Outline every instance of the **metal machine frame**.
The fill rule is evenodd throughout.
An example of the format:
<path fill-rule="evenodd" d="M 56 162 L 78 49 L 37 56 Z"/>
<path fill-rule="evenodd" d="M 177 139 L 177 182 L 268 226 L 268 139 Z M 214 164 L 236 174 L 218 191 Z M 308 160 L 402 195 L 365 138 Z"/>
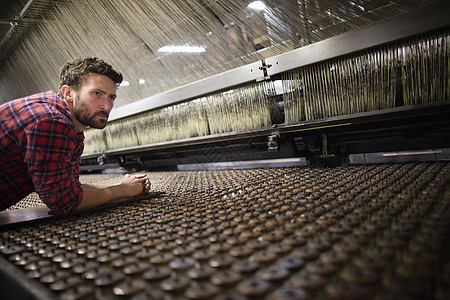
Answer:
<path fill-rule="evenodd" d="M 394 41 L 399 39 L 450 26 L 450 20 L 447 13 L 450 9 L 449 1 L 443 1 L 435 5 L 430 6 L 422 10 L 409 13 L 400 16 L 377 24 L 342 34 L 322 41 L 253 63 L 164 92 L 115 109 L 111 113 L 109 121 L 115 120 L 154 109 L 167 106 L 197 98 L 218 91 L 228 89 L 234 86 L 253 81 L 268 79 L 272 76 L 291 70 L 311 64 L 333 58 Z"/>
<path fill-rule="evenodd" d="M 296 157 L 305 157 L 309 160 L 335 161 L 334 163 L 349 163 L 348 156 L 354 153 L 440 148 L 450 148 L 450 124 L 447 117 L 450 110 L 450 101 L 443 101 L 435 104 L 404 107 L 304 122 L 292 125 L 277 124 L 275 128 L 266 128 L 250 131 L 225 133 L 124 148 L 107 150 L 102 153 L 86 154 L 82 156 L 83 163 L 82 170 L 98 170 L 116 166 L 115 161 L 122 167 L 135 169 L 187 164 L 191 165 L 215 162 L 224 162 L 248 160 L 266 160 Z M 359 29 L 282 54 L 216 75 L 115 109 L 111 112 L 110 121 L 116 120 L 154 109 L 192 100 L 211 93 L 228 89 L 247 82 L 273 79 L 281 73 L 314 63 L 337 57 L 427 32 L 450 27 L 450 22 L 447 13 L 450 9 L 450 3 L 446 0 L 423 9 L 411 12 L 377 24 Z M 420 134 L 433 124 L 443 128 L 435 139 L 423 139 Z M 379 139 L 389 131 L 389 137 L 397 137 L 397 148 L 390 145 L 394 141 L 389 138 L 382 143 Z M 309 138 L 308 147 L 303 145 Z M 356 140 L 348 142 L 352 137 Z"/>

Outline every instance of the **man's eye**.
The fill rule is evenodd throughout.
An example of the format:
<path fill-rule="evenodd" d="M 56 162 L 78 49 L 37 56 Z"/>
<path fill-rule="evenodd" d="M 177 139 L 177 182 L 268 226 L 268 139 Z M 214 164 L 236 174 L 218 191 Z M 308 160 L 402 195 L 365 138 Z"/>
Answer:
<path fill-rule="evenodd" d="M 97 91 L 94 91 L 94 95 L 99 96 L 101 93 Z"/>

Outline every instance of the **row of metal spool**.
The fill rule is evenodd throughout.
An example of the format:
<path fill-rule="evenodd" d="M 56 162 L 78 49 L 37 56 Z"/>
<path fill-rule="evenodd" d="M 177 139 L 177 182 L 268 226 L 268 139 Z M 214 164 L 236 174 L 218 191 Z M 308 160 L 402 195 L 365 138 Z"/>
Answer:
<path fill-rule="evenodd" d="M 449 203 L 450 163 L 422 163 L 418 164 L 374 165 L 332 168 L 296 168 L 187 172 L 164 172 L 150 174 L 155 191 L 165 191 L 159 198 L 150 197 L 78 215 L 38 222 L 3 230 L 0 236 L 0 253 L 24 272 L 28 278 L 41 282 L 60 299 L 112 299 L 122 297 L 136 299 L 371 299 L 444 299 L 449 290 L 450 262 L 448 255 Z"/>

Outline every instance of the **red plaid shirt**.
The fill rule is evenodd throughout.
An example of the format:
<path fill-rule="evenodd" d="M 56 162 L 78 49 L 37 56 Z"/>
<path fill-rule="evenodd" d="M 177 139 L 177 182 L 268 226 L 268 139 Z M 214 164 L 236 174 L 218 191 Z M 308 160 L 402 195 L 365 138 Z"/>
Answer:
<path fill-rule="evenodd" d="M 84 136 L 82 132 L 77 133 L 72 122 L 69 109 L 65 101 L 51 91 L 50 91 L 7 102 L 0 106 L 0 210 L 10 207 L 35 190 L 44 203 L 56 214 L 66 214 L 76 208 L 82 200 L 83 192 L 79 179 L 79 164 L 84 145 Z"/>

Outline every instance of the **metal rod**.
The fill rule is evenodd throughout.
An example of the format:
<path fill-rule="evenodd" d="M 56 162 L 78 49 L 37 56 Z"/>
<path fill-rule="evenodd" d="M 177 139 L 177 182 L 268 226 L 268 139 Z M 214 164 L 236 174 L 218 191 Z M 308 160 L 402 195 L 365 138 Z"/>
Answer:
<path fill-rule="evenodd" d="M 146 111 L 188 100 L 197 98 L 215 91 L 229 88 L 246 82 L 255 81 L 262 76 L 262 71 L 258 70 L 261 66 L 261 62 L 257 62 L 225 72 L 181 87 L 170 90 L 112 110 L 109 119 L 111 121 L 129 116 Z"/>
<path fill-rule="evenodd" d="M 11 27 L 9 29 L 6 33 L 5 35 L 0 42 L 0 48 L 4 45 L 11 35 L 15 29 L 18 24 L 17 22 L 15 23 L 11 23 Z"/>
<path fill-rule="evenodd" d="M 178 165 L 177 167 L 179 171 L 206 170 L 213 170 L 236 169 L 266 168 L 296 167 L 302 167 L 307 165 L 306 159 L 303 157 L 298 157 L 294 158 L 270 159 L 265 160 L 243 161 L 219 162 L 212 163 L 194 164 L 186 164 Z"/>
<path fill-rule="evenodd" d="M 44 219 L 51 217 L 49 214 L 49 208 L 44 205 L 37 207 L 31 207 L 22 209 L 5 211 L 0 212 L 0 227 L 9 224 L 13 224 L 31 221 L 33 220 Z"/>
<path fill-rule="evenodd" d="M 25 5 L 21 11 L 19 15 L 16 19 L 19 20 L 21 20 L 24 16 L 31 5 L 34 1 L 35 0 L 29 0 Z"/>

